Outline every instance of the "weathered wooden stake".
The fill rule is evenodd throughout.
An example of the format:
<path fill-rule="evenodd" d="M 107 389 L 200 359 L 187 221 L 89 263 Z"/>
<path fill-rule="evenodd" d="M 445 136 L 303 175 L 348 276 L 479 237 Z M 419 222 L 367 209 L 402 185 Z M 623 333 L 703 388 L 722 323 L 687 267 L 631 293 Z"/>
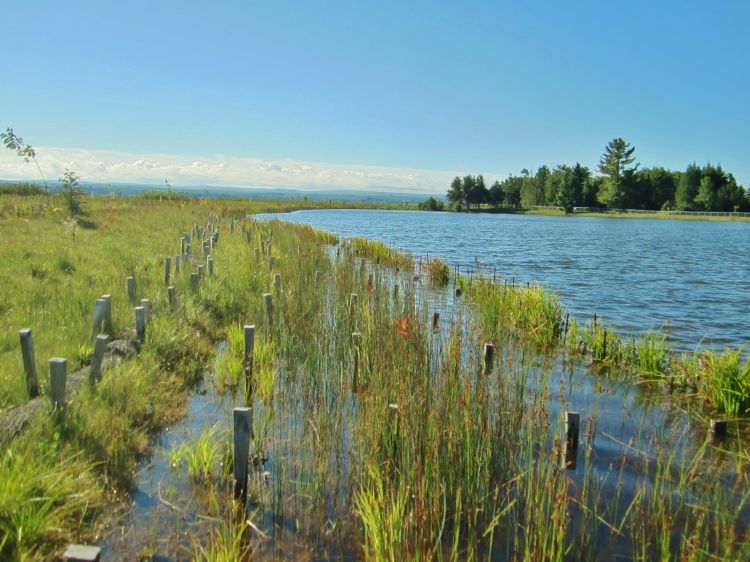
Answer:
<path fill-rule="evenodd" d="M 273 269 L 275 262 L 275 256 L 272 256 L 272 255 L 268 257 L 268 263 L 269 269 Z"/>
<path fill-rule="evenodd" d="M 207 260 L 208 270 L 208 276 L 212 276 L 214 272 L 214 260 L 213 256 L 209 255 Z"/>
<path fill-rule="evenodd" d="M 26 380 L 27 394 L 30 399 L 37 397 L 39 394 L 39 387 L 36 368 L 35 357 L 33 345 L 32 333 L 31 329 L 27 328 L 19 331 L 21 349 Z"/>
<path fill-rule="evenodd" d="M 198 265 L 197 270 L 199 278 L 202 279 L 204 276 L 204 269 L 205 269 L 203 265 Z"/>
<path fill-rule="evenodd" d="M 101 558 L 101 548 L 97 546 L 80 545 L 76 544 L 70 544 L 63 554 L 62 559 L 67 562 L 99 562 Z"/>
<path fill-rule="evenodd" d="M 579 438 L 580 414 L 577 412 L 565 412 L 566 439 L 565 448 L 564 461 L 563 468 L 570 470 L 575 470 L 577 463 L 577 454 Z"/>
<path fill-rule="evenodd" d="M 494 345 L 491 343 L 485 343 L 483 347 L 483 366 L 485 374 L 490 373 L 492 369 L 494 356 Z"/>
<path fill-rule="evenodd" d="M 248 470 L 249 454 L 249 445 L 252 432 L 252 408 L 248 407 L 237 407 L 233 409 L 233 422 L 234 426 L 233 445 L 233 455 L 234 495 L 235 499 L 240 499 L 242 506 L 246 506 L 247 496 Z"/>
<path fill-rule="evenodd" d="M 251 241 L 251 232 L 249 229 L 245 232 L 246 234 L 246 239 L 249 244 Z M 244 229 L 244 224 L 243 227 Z"/>
<path fill-rule="evenodd" d="M 103 324 L 103 331 L 110 334 L 113 330 L 112 319 L 112 299 L 110 294 L 104 294 L 100 297 L 105 301 L 105 308 Z"/>
<path fill-rule="evenodd" d="M 267 319 L 269 327 L 273 325 L 273 306 L 272 295 L 269 293 L 265 293 L 262 295 L 264 303 Z"/>
<path fill-rule="evenodd" d="M 352 335 L 353 369 L 352 392 L 356 393 L 358 390 L 358 384 L 360 365 L 360 360 L 362 336 L 361 332 L 352 332 Z"/>
<path fill-rule="evenodd" d="M 712 437 L 716 440 L 720 440 L 726 437 L 727 433 L 727 424 L 726 420 L 711 419 L 710 424 Z"/>
<path fill-rule="evenodd" d="M 165 260 L 165 276 L 164 274 L 165 285 L 169 285 L 170 281 L 171 271 L 171 257 L 166 257 Z"/>
<path fill-rule="evenodd" d="M 107 303 L 104 299 L 100 298 L 95 301 L 93 316 L 92 327 L 92 338 L 103 331 L 103 326 L 105 319 Z"/>
<path fill-rule="evenodd" d="M 282 278 L 280 273 L 276 273 L 274 276 L 274 292 L 277 298 L 280 296 L 281 288 L 281 284 Z"/>
<path fill-rule="evenodd" d="M 175 303 L 175 287 L 170 285 L 167 289 L 168 293 L 168 300 L 171 308 Z"/>
<path fill-rule="evenodd" d="M 181 257 L 180 255 L 176 255 L 178 256 L 175 256 L 175 273 L 180 273 Z"/>
<path fill-rule="evenodd" d="M 126 284 L 128 296 L 131 302 L 134 302 L 136 298 L 136 292 L 135 281 L 134 277 L 130 276 L 126 278 Z"/>
<path fill-rule="evenodd" d="M 108 336 L 103 334 L 97 336 L 95 343 L 91 361 L 89 377 L 89 383 L 93 388 L 101 378 L 101 372 L 105 349 L 108 341 Z"/>
<path fill-rule="evenodd" d="M 191 275 L 191 285 L 192 289 L 197 290 L 199 285 L 200 275 L 196 272 L 192 272 Z"/>
<path fill-rule="evenodd" d="M 136 334 L 138 339 L 140 343 L 144 343 L 145 339 L 146 319 L 146 314 L 144 306 L 135 307 L 135 320 Z"/>
<path fill-rule="evenodd" d="M 432 330 L 435 331 L 439 328 L 439 320 L 440 316 L 439 312 L 435 312 L 433 313 L 432 324 Z"/>
<path fill-rule="evenodd" d="M 394 298 L 398 298 L 399 294 L 399 284 L 394 284 L 393 293 Z"/>
<path fill-rule="evenodd" d="M 145 321 L 147 324 L 150 320 L 150 300 L 148 299 L 141 299 L 140 304 L 140 306 L 144 308 L 145 312 Z"/>
<path fill-rule="evenodd" d="M 185 255 L 188 256 L 191 254 L 191 244 L 189 243 L 187 243 L 185 247 Z"/>
<path fill-rule="evenodd" d="M 52 404 L 57 411 L 61 410 L 65 407 L 66 393 L 66 358 L 53 358 L 49 360 L 50 372 L 50 384 Z"/>

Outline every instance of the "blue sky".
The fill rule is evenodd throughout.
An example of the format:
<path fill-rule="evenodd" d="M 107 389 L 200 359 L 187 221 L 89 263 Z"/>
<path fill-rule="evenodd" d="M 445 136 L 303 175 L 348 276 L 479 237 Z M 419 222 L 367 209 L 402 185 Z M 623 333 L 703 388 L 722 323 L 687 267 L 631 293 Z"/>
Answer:
<path fill-rule="evenodd" d="M 169 177 L 175 183 L 326 186 L 443 192 L 452 174 L 469 172 L 498 177 L 536 165 L 580 162 L 594 167 L 607 141 L 618 135 L 633 143 L 640 163 L 682 169 L 691 161 L 720 163 L 745 185 L 749 183 L 750 61 L 747 34 L 750 23 L 750 3 L 744 1 L 518 2 L 273 2 L 4 2 L 1 12 L 4 48 L 0 57 L 0 127 L 11 126 L 38 149 L 40 163 L 53 178 L 66 166 L 75 166 L 84 179 L 135 181 Z M 34 176 L 33 170 L 0 150 L 0 177 Z"/>

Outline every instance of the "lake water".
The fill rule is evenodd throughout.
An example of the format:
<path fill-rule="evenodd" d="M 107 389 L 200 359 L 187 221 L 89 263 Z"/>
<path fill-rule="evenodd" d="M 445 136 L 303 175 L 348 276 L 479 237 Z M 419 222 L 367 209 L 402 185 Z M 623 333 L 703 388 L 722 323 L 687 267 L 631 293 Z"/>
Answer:
<path fill-rule="evenodd" d="M 542 284 L 556 292 L 573 316 L 587 321 L 595 314 L 622 335 L 636 335 L 654 328 L 667 330 L 676 348 L 693 349 L 699 342 L 706 347 L 740 346 L 750 340 L 750 224 L 725 222 L 596 218 L 365 210 L 318 210 L 272 215 L 283 220 L 308 224 L 347 237 L 361 236 L 386 243 L 419 256 L 428 253 L 462 269 L 490 273 L 496 268 L 498 278 Z"/>

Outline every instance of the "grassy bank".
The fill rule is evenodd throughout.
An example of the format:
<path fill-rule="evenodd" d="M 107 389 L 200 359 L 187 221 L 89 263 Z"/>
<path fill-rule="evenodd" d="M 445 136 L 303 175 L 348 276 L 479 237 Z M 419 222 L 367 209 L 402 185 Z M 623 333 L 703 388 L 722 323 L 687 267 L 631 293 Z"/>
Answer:
<path fill-rule="evenodd" d="M 467 210 L 463 212 L 478 213 L 505 214 L 518 214 L 534 216 L 554 216 L 620 219 L 678 220 L 695 221 L 742 222 L 750 222 L 750 216 L 725 216 L 721 213 L 709 213 L 681 214 L 669 211 L 627 212 L 608 211 L 604 212 L 581 212 L 565 213 L 562 209 L 548 208 L 496 208 L 485 208 Z"/>

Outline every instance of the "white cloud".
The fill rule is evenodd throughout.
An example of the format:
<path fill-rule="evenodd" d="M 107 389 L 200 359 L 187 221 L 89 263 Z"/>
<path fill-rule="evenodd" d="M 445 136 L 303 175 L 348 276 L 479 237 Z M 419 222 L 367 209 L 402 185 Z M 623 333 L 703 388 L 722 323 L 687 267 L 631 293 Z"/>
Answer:
<path fill-rule="evenodd" d="M 47 179 L 58 179 L 68 167 L 77 172 L 82 180 L 104 182 L 161 183 L 166 179 L 175 186 L 204 185 L 247 187 L 282 187 L 371 190 L 422 193 L 445 193 L 453 177 L 464 172 L 389 167 L 302 162 L 289 159 L 267 160 L 249 157 L 236 157 L 219 155 L 194 157 L 164 154 L 143 154 L 98 150 L 45 147 L 36 147 L 38 161 Z M 0 177 L 8 179 L 38 179 L 38 173 L 33 163 L 26 163 L 10 151 L 0 149 Z"/>

